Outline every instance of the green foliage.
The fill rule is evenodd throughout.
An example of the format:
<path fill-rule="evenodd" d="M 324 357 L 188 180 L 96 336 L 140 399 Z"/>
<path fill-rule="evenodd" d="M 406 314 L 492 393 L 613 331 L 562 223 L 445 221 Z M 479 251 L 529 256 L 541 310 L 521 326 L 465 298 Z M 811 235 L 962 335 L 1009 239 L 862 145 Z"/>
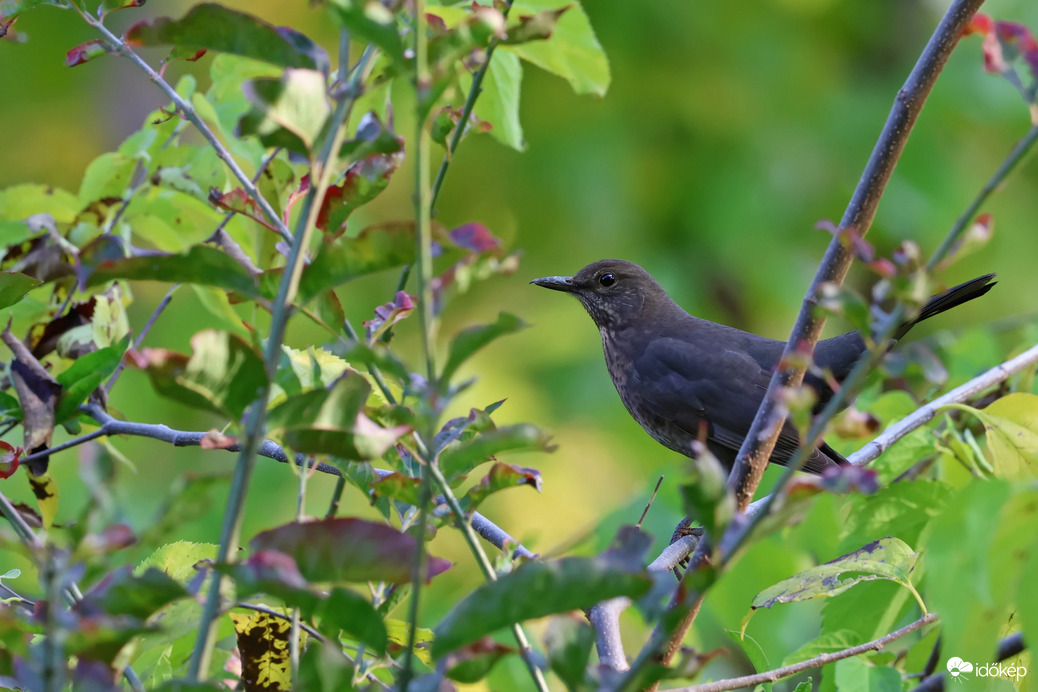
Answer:
<path fill-rule="evenodd" d="M 514 563 L 504 543 L 493 574 L 477 538 L 465 532 L 488 581 L 475 587 L 426 545 L 441 531 L 463 530 L 477 508 L 491 512 L 502 489 L 545 484 L 539 470 L 497 460 L 504 453 L 552 451 L 549 432 L 496 413 L 503 400 L 453 419 L 487 354 L 524 329 L 527 308 L 499 298 L 500 278 L 515 272 L 520 256 L 484 224 L 445 206 L 429 229 L 411 217 L 408 170 L 432 170 L 419 139 L 444 145 L 446 173 L 464 136 L 482 132 L 514 150 L 526 148 L 527 102 L 520 116 L 527 64 L 558 76 L 576 93 L 603 96 L 611 81 L 609 63 L 581 3 L 531 0 L 505 5 L 433 4 L 416 18 L 407 3 L 329 0 L 313 8 L 319 22 L 341 30 L 336 44 L 219 4 L 196 4 L 181 17 L 138 20 L 120 37 L 102 30 L 112 11 L 132 15 L 136 2 L 0 0 L 0 33 L 16 38 L 14 19 L 50 4 L 99 33 L 68 51 L 65 63 L 101 73 L 130 48 L 165 46 L 171 51 L 149 78 L 177 93 L 112 151 L 96 154 L 68 190 L 25 182 L 0 191 L 0 308 L 10 322 L 0 412 L 16 445 L 5 441 L 5 475 L 27 453 L 44 467 L 48 449 L 72 436 L 76 447 L 101 434 L 107 447 L 95 453 L 52 452 L 52 473 L 32 478 L 37 502 L 2 510 L 23 541 L 0 537 L 21 568 L 4 568 L 5 606 L 0 612 L 0 675 L 24 687 L 112 688 L 111 671 L 130 664 L 147 689 L 222 689 L 204 677 L 241 665 L 245 689 L 263 679 L 280 688 L 343 690 L 383 684 L 429 690 L 449 680 L 495 687 L 521 663 L 574 691 L 605 682 L 591 657 L 595 633 L 577 612 L 609 598 L 635 599 L 649 625 L 659 625 L 671 578 L 644 569 L 650 539 L 635 531 L 605 554 Z M 958 405 L 959 416 L 905 438 L 878 462 L 879 492 L 832 494 L 853 474 L 796 484 L 741 557 L 771 582 L 735 584 L 726 565 L 695 582 L 738 612 L 783 603 L 805 623 L 796 642 L 759 630 L 735 639 L 759 670 L 838 651 L 887 633 L 930 606 L 948 652 L 987 661 L 1015 613 L 1031 641 L 1038 622 L 1038 545 L 1024 527 L 1035 524 L 1034 472 L 1038 411 L 1031 379 L 991 405 Z M 899 385 L 959 383 L 1003 357 L 1004 345 L 982 333 L 965 337 L 938 358 L 902 362 Z M 899 689 L 924 645 L 908 642 L 906 658 L 879 652 L 824 668 L 822 689 Z M 979 23 L 988 62 L 1034 104 L 1033 57 L 1019 25 Z M 704 456 L 694 466 L 680 498 L 713 535 L 735 521 L 721 468 Z M 654 164 L 629 167 L 578 155 L 561 188 L 576 199 L 607 181 L 623 180 L 624 193 L 667 186 Z M 861 257 L 893 294 L 914 297 L 926 283 L 914 244 L 893 257 Z M 546 655 L 489 638 L 504 628 L 547 616 Z M 822 296 L 822 308 L 867 328 L 874 314 L 859 293 L 834 290 Z M 875 387 L 871 412 L 890 423 L 917 407 L 913 397 Z M 690 679 L 713 657 L 709 652 L 643 671 L 641 680 Z M 185 321 L 173 322 L 156 301 L 154 282 L 192 287 L 175 292 Z M 463 214 L 494 208 L 493 190 L 468 187 Z M 206 448 L 201 475 L 170 450 L 188 443 Z M 957 248 L 960 257 L 990 237 L 990 220 L 981 220 Z M 161 397 L 177 403 L 181 421 L 151 415 L 151 401 Z M 300 658 L 290 656 L 293 615 L 318 634 L 298 639 Z M 578 220 L 596 231 L 611 227 L 594 202 Z M 427 40 L 427 75 L 416 80 L 418 35 Z M 801 615 L 818 596 L 826 599 L 820 626 Z M 313 509 L 331 489 L 315 475 L 341 473 L 330 504 Z M 453 311 L 457 304 L 499 315 L 490 323 Z M 213 541 L 221 513 L 227 516 L 220 545 L 189 540 L 199 532 Z M 185 60 L 198 62 L 174 86 L 163 81 Z M 820 529 L 793 526 L 803 512 L 825 520 Z M 561 129 L 549 146 L 565 152 L 574 136 Z M 587 442 L 593 469 L 609 443 Z M 277 473 L 275 487 L 258 487 L 251 476 Z M 560 341 L 552 336 L 528 350 L 552 353 Z M 722 79 L 719 102 L 740 90 Z M 240 454 L 233 479 L 220 463 Z M 516 396 L 515 416 L 527 416 L 530 404 Z M 436 257 L 428 272 L 411 270 L 426 256 Z M 211 500 L 227 496 L 226 510 L 210 512 Z M 396 607 L 407 599 L 418 606 L 405 616 Z M 58 143 L 47 154 L 65 167 Z M 329 54 L 348 61 L 333 72 Z"/>

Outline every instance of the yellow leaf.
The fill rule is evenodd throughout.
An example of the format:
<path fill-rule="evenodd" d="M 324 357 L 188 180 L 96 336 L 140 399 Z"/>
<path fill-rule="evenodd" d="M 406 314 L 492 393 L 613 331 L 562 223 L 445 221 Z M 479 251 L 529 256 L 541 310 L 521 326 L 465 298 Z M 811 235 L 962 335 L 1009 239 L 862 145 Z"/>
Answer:
<path fill-rule="evenodd" d="M 47 473 L 35 477 L 31 474 L 27 474 L 30 486 L 38 504 L 43 523 L 45 529 L 50 529 L 57 512 L 59 495 L 57 485 L 53 478 Z"/>
<path fill-rule="evenodd" d="M 286 619 L 273 616 L 264 612 L 252 611 L 247 614 L 230 613 L 230 618 L 234 624 L 242 665 L 242 686 L 245 691 L 260 690 L 291 690 L 290 639 L 291 623 Z"/>

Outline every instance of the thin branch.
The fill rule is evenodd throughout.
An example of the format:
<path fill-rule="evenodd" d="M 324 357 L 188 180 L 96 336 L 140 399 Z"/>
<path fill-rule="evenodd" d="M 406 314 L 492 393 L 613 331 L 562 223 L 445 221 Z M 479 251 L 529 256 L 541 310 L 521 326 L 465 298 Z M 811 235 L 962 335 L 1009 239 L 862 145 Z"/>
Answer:
<path fill-rule="evenodd" d="M 144 340 L 159 317 L 170 303 L 174 293 L 182 286 L 178 283 L 173 285 L 162 298 L 135 340 L 133 346 L 134 350 L 139 350 Z M 125 368 L 125 360 L 121 360 L 105 386 L 105 391 L 110 392 Z"/>
<path fill-rule="evenodd" d="M 254 200 L 273 227 L 285 242 L 291 243 L 293 239 L 285 223 L 258 189 L 237 163 L 230 152 L 189 103 L 183 99 L 163 77 L 129 47 L 121 38 L 110 31 L 103 23 L 102 19 L 96 18 L 73 2 L 71 4 L 85 21 L 101 34 L 114 51 L 128 58 L 140 69 L 171 99 L 183 116 L 195 126 L 240 183 L 247 194 Z"/>
<path fill-rule="evenodd" d="M 1022 633 L 1015 633 L 1000 640 L 996 655 L 996 662 L 1001 662 L 1020 654 L 1027 649 Z M 938 692 L 945 689 L 946 672 L 939 672 L 925 678 L 919 685 L 913 688 L 912 692 Z"/>
<path fill-rule="evenodd" d="M 468 127 L 469 120 L 473 111 L 475 103 L 482 91 L 481 86 L 489 68 L 491 59 L 500 41 L 494 37 L 487 47 L 484 62 L 473 76 L 471 85 L 456 128 L 453 134 L 432 186 L 429 208 L 434 209 L 449 166 L 458 147 Z M 513 5 L 513 0 L 504 0 L 504 6 L 501 13 L 506 19 Z"/>
<path fill-rule="evenodd" d="M 755 687 L 756 685 L 770 683 L 809 670 L 821 667 L 830 663 L 872 651 L 878 651 L 895 641 L 937 620 L 937 614 L 929 613 L 910 624 L 875 640 L 839 651 L 821 654 L 813 658 L 766 672 L 743 676 L 715 682 L 672 689 L 667 692 L 720 692 Z"/>
<path fill-rule="evenodd" d="M 1014 374 L 1038 363 L 1038 344 L 1019 355 L 994 367 L 964 384 L 952 390 L 915 411 L 887 429 L 848 458 L 854 466 L 864 466 L 882 454 L 900 439 L 934 419 L 944 406 L 969 400 L 978 394 L 1006 380 Z"/>
<path fill-rule="evenodd" d="M 151 424 L 117 420 L 95 403 L 90 403 L 82 406 L 79 410 L 94 419 L 101 427 L 97 430 L 47 450 L 46 454 L 52 455 L 58 452 L 104 436 L 124 435 L 151 438 L 179 447 L 199 446 L 207 432 L 175 430 L 164 424 Z M 513 555 L 532 558 L 536 556 L 513 537 L 481 513 L 475 511 L 471 518 L 472 527 L 481 536 L 500 550 L 514 546 Z M 291 458 L 281 446 L 270 440 L 266 440 L 259 447 L 258 456 L 269 458 L 282 463 L 294 463 L 302 468 L 306 463 L 306 457 L 300 454 Z M 313 467 L 319 472 L 342 478 L 341 471 L 336 467 L 320 461 Z M 222 450 L 229 452 L 239 452 L 242 446 L 237 443 Z M 43 457 L 44 452 L 22 458 L 21 463 Z M 380 469 L 373 469 L 381 476 L 389 475 L 391 471 Z"/>
<path fill-rule="evenodd" d="M 243 602 L 232 603 L 230 608 L 238 608 L 247 609 L 266 614 L 270 616 L 289 621 L 293 620 L 291 617 L 272 608 L 265 606 Z M 326 640 L 324 636 L 319 632 L 305 623 L 300 622 L 299 627 L 315 639 L 322 642 Z"/>

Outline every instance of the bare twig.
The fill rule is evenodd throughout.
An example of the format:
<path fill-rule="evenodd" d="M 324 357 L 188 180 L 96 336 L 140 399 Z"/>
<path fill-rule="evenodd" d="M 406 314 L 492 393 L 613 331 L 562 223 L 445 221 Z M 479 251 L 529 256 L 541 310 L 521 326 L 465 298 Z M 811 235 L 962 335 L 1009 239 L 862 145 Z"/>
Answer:
<path fill-rule="evenodd" d="M 134 350 L 139 350 L 143 341 L 154 325 L 158 318 L 170 303 L 174 293 L 182 286 L 178 283 L 173 285 L 162 298 L 135 340 L 133 346 Z M 105 386 L 105 391 L 110 392 L 119 378 L 125 367 L 125 360 L 121 360 Z"/>
<path fill-rule="evenodd" d="M 672 689 L 668 692 L 722 692 L 753 687 L 757 685 L 773 682 L 809 670 L 821 667 L 830 663 L 872 651 L 879 651 L 889 644 L 937 620 L 937 614 L 929 613 L 910 624 L 875 640 L 839 651 L 821 654 L 810 659 L 769 671 L 715 682 Z"/>

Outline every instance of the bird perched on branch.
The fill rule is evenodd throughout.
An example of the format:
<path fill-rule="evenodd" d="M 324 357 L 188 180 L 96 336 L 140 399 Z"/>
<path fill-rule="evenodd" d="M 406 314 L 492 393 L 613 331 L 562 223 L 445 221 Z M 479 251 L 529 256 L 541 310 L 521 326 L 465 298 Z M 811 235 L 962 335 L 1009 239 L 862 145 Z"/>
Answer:
<path fill-rule="evenodd" d="M 558 276 L 533 279 L 535 285 L 572 294 L 579 299 L 600 330 L 607 367 L 621 399 L 633 418 L 659 443 L 686 456 L 693 456 L 693 441 L 705 435 L 707 447 L 729 470 L 754 418 L 786 344 L 692 316 L 676 304 L 647 271 L 632 262 L 610 259 L 589 264 L 572 277 Z M 858 330 L 817 342 L 813 363 L 841 382 L 867 348 Z M 903 337 L 915 324 L 983 295 L 994 286 L 992 273 L 964 283 L 930 298 L 916 317 L 902 324 L 892 337 L 895 341 Z M 769 462 L 785 465 L 800 445 L 800 435 L 787 418 Z M 812 452 L 801 468 L 817 474 L 832 466 L 848 463 L 842 456 L 822 441 Z M 821 377 L 809 373 L 804 382 L 817 391 L 819 409 L 833 392 Z"/>

